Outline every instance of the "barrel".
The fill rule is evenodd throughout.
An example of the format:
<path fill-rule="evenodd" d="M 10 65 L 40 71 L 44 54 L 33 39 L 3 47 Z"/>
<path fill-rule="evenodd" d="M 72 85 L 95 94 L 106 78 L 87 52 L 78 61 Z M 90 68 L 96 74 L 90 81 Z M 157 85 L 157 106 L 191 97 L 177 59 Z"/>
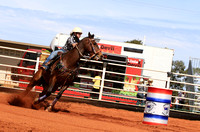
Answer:
<path fill-rule="evenodd" d="M 155 125 L 167 125 L 168 121 L 168 119 L 170 108 L 172 92 L 172 90 L 159 88 L 152 87 L 148 87 L 148 92 L 147 92 L 145 108 L 144 113 L 143 122 L 144 124 Z"/>

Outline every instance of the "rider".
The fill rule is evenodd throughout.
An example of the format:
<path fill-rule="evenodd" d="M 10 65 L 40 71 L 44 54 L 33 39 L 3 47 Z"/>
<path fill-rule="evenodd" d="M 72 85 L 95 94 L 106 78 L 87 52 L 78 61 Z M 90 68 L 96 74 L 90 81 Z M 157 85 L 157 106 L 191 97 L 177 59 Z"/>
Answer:
<path fill-rule="evenodd" d="M 41 67 L 46 70 L 49 68 L 49 64 L 53 61 L 49 61 L 56 57 L 58 52 L 62 52 L 63 53 L 67 52 L 71 50 L 77 45 L 80 40 L 79 41 L 80 36 L 81 38 L 82 32 L 81 28 L 77 27 L 75 27 L 70 34 L 70 37 L 67 39 L 66 44 L 61 48 L 63 49 L 57 50 L 52 52 L 42 65 Z"/>

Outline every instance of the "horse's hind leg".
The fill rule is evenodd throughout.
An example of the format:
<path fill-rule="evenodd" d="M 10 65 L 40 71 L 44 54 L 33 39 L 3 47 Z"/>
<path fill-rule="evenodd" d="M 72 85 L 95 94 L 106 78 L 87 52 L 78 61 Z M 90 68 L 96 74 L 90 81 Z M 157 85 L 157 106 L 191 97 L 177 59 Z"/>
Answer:
<path fill-rule="evenodd" d="M 39 69 L 34 75 L 27 87 L 26 90 L 21 94 L 25 96 L 32 90 L 32 88 L 36 85 L 40 85 L 42 80 L 42 78 L 41 80 L 43 70 L 41 69 Z"/>
<path fill-rule="evenodd" d="M 69 87 L 67 86 L 63 86 L 63 87 L 57 95 L 56 97 L 50 105 L 46 110 L 49 111 L 51 111 L 55 105 L 62 95 L 64 91 Z"/>

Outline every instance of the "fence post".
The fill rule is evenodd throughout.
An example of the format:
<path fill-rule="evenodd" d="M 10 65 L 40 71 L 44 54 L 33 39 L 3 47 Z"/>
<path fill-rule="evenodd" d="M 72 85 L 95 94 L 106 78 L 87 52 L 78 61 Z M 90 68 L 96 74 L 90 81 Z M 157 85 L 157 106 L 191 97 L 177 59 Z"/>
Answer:
<path fill-rule="evenodd" d="M 38 70 L 39 64 L 39 61 L 41 53 L 38 53 L 37 51 L 37 61 L 35 67 L 35 74 Z"/>
<path fill-rule="evenodd" d="M 103 62 L 103 68 L 102 77 L 100 91 L 99 96 L 99 100 L 103 99 L 102 98 L 103 89 L 104 85 L 105 74 L 106 70 L 107 62 Z"/>
<path fill-rule="evenodd" d="M 166 88 L 169 89 L 170 87 L 170 78 L 172 74 L 171 72 L 167 72 L 167 82 L 166 86 L 167 84 Z"/>
<path fill-rule="evenodd" d="M 38 71 L 40 58 L 41 53 L 37 52 L 37 59 L 35 67 L 35 72 L 33 73 L 36 73 Z M 33 91 L 35 91 L 35 85 L 32 90 Z"/>

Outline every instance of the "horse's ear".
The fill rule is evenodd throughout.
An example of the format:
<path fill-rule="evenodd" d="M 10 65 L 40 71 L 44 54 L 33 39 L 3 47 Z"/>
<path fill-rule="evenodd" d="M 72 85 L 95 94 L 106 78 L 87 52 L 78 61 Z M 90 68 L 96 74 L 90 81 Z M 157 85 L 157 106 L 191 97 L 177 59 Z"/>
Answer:
<path fill-rule="evenodd" d="M 91 38 L 91 35 L 89 31 L 88 33 L 88 37 Z"/>
<path fill-rule="evenodd" d="M 88 36 L 89 38 L 94 39 L 94 34 L 91 35 L 89 31 Z"/>
<path fill-rule="evenodd" d="M 95 34 L 91 35 L 91 39 L 94 39 L 94 35 Z"/>

